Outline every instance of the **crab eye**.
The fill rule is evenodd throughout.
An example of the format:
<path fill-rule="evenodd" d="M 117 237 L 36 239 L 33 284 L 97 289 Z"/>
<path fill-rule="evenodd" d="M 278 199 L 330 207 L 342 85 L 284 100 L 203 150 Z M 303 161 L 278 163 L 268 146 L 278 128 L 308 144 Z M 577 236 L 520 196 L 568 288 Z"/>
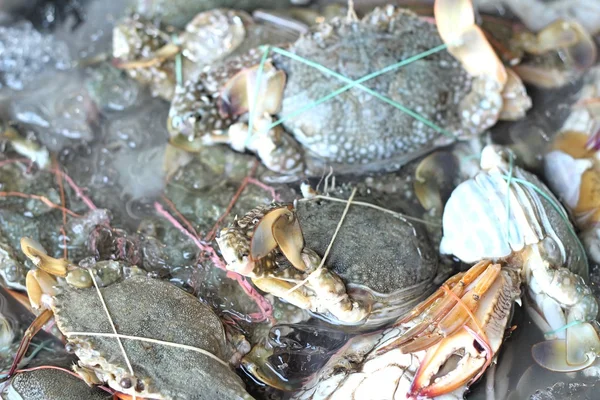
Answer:
<path fill-rule="evenodd" d="M 121 387 L 125 389 L 128 389 L 132 387 L 132 382 L 130 378 L 126 377 L 126 378 L 121 379 L 120 384 Z"/>

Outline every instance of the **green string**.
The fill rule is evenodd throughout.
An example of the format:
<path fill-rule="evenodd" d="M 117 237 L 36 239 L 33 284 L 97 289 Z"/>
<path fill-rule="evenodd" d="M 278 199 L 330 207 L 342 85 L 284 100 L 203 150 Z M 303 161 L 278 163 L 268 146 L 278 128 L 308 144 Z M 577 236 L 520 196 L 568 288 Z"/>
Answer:
<path fill-rule="evenodd" d="M 269 130 L 283 123 L 284 122 L 296 117 L 329 100 L 359 85 L 364 82 L 375 78 L 379 76 L 392 71 L 447 48 L 447 45 L 443 44 L 441 45 L 408 58 L 399 62 L 388 66 L 380 70 L 367 75 L 322 97 L 315 101 L 287 115 L 272 123 L 268 128 Z"/>
<path fill-rule="evenodd" d="M 551 331 L 544 333 L 545 337 L 546 336 L 552 335 L 565 330 L 571 327 L 584 323 L 584 321 L 576 320 L 575 320 L 563 326 Z"/>
<path fill-rule="evenodd" d="M 253 131 L 253 127 L 254 115 L 256 106 L 260 91 L 261 83 L 264 67 L 270 51 L 270 46 L 264 46 L 263 51 L 263 55 L 261 59 L 257 73 L 257 83 L 253 97 L 252 109 L 251 109 L 249 114 L 248 133 L 248 137 L 249 139 Z"/>
<path fill-rule="evenodd" d="M 574 229 L 567 215 L 563 211 L 557 202 L 549 196 L 547 194 L 534 184 L 528 181 L 518 178 L 513 177 L 510 181 L 521 184 L 530 188 L 537 192 L 541 196 L 550 203 L 550 204 L 559 214 L 565 222 L 568 230 L 572 234 L 580 249 L 584 262 L 589 266 L 585 250 Z M 508 181 L 510 177 L 506 175 L 502 175 L 503 178 Z"/>
<path fill-rule="evenodd" d="M 181 87 L 183 84 L 183 75 L 182 56 L 182 52 L 180 51 L 176 54 L 175 59 L 175 68 L 176 82 L 177 86 Z M 177 36 L 173 34 L 172 38 L 173 42 L 175 45 L 179 45 Z"/>
<path fill-rule="evenodd" d="M 280 54 L 296 61 L 298 61 L 310 66 L 328 75 L 331 75 L 368 93 L 384 102 L 393 106 L 440 133 L 453 138 L 455 137 L 449 132 L 441 128 L 415 112 L 392 100 L 363 85 L 359 83 L 356 83 L 352 80 L 315 62 L 306 59 L 293 53 L 280 48 L 274 47 L 273 52 Z"/>

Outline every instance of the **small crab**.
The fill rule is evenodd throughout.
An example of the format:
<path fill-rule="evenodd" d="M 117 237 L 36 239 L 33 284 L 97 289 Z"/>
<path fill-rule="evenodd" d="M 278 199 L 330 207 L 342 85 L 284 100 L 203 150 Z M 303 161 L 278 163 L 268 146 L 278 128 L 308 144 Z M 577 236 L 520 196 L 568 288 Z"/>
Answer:
<path fill-rule="evenodd" d="M 168 127 L 174 144 L 191 150 L 207 145 L 226 142 L 239 152 L 246 149 L 255 152 L 267 167 L 276 172 L 290 174 L 305 172 L 309 175 L 321 174 L 324 166 L 331 165 L 344 172 L 387 169 L 395 170 L 407 162 L 436 148 L 480 133 L 494 124 L 499 118 L 519 119 L 532 104 L 517 75 L 504 67 L 474 22 L 473 10 L 469 1 L 437 0 L 436 15 L 438 28 L 409 11 L 391 6 L 376 9 L 359 21 L 354 14 L 317 25 L 295 42 L 273 54 L 257 49 L 241 58 L 211 68 L 199 83 L 187 82 L 173 100 Z M 439 51 L 384 74 L 377 73 L 384 68 L 440 46 L 446 43 L 448 51 Z M 301 116 L 295 114 L 307 106 L 311 112 Z M 386 101 L 376 98 L 377 94 L 385 96 Z M 359 78 L 362 84 L 352 83 Z M 186 123 L 181 123 L 184 114 Z"/>
<path fill-rule="evenodd" d="M 333 198 L 331 200 L 300 200 L 296 205 L 275 203 L 267 206 L 259 206 L 220 231 L 217 242 L 229 269 L 252 278 L 253 283 L 259 288 L 301 308 L 309 310 L 326 321 L 354 330 L 374 329 L 389 323 L 408 311 L 434 289 L 441 281 L 437 257 L 424 228 L 398 215 L 391 215 L 366 203 L 355 204 L 350 208 L 329 252 L 327 248 L 345 207 L 344 200 Z M 324 265 L 321 259 L 328 253 Z"/>
<path fill-rule="evenodd" d="M 220 8 L 199 13 L 181 30 L 159 24 L 136 14 L 127 17 L 113 29 L 113 53 L 118 67 L 126 70 L 131 77 L 150 87 L 152 94 L 170 101 L 174 97 L 179 72 L 183 82 L 196 80 L 203 69 L 215 62 L 229 58 L 261 44 L 271 43 L 273 37 L 296 37 L 280 30 L 273 32 L 272 27 L 256 24 L 251 16 L 240 10 Z M 176 55 L 181 54 L 181 65 L 177 65 Z"/>
<path fill-rule="evenodd" d="M 592 364 L 600 350 L 596 319 L 599 306 L 584 280 L 587 276 L 587 264 L 571 225 L 559 203 L 535 176 L 513 165 L 498 146 L 486 146 L 481 157 L 482 171 L 457 187 L 446 204 L 443 219 L 443 236 L 440 251 L 446 254 L 453 254 L 466 262 L 480 261 L 467 271 L 449 278 L 440 289 L 387 330 L 354 339 L 296 396 L 303 399 L 328 397 L 366 399 L 375 389 L 385 398 L 397 398 L 397 393 L 413 398 L 428 398 L 445 395 L 461 399 L 468 386 L 480 377 L 496 356 L 510 320 L 512 306 L 521 296 L 521 281 L 525 284 L 528 309 L 549 340 L 536 344 L 532 349 L 533 358 L 545 368 L 563 372 L 580 370 Z"/>
<path fill-rule="evenodd" d="M 3 399 L 16 399 L 39 400 L 55 399 L 68 400 L 107 400 L 113 398 L 111 394 L 98 388 L 92 388 L 80 379 L 71 375 L 67 372 L 52 368 L 41 368 L 30 371 L 19 373 L 12 377 L 8 385 L 0 396 Z"/>
<path fill-rule="evenodd" d="M 39 244 L 25 237 L 21 242 L 23 251 L 38 268 L 27 274 L 27 290 L 33 309 L 41 312 L 25 334 L 9 375 L 13 373 L 20 357 L 24 354 L 32 337 L 53 315 L 59 330 L 67 337 L 67 343 L 79 359 L 74 371 L 90 384 L 104 383 L 126 398 L 130 396 L 157 399 L 188 398 L 251 399 L 240 380 L 226 361 L 239 359 L 227 347 L 225 332 L 220 320 L 212 310 L 187 293 L 169 283 L 137 275 L 102 288 L 90 287 L 94 281 L 89 272 L 73 265 L 68 260 L 51 258 Z M 125 338 L 118 339 L 111 337 L 116 327 Z"/>

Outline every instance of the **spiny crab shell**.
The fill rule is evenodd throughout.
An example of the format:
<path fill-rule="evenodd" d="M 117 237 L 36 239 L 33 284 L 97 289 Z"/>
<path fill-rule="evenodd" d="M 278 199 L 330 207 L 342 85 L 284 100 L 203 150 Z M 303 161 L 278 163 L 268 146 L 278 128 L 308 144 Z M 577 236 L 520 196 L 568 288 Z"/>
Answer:
<path fill-rule="evenodd" d="M 181 72 L 182 82 L 196 81 L 203 70 L 209 65 L 243 54 L 259 45 L 272 43 L 283 39 L 294 40 L 297 36 L 292 32 L 270 25 L 256 23 L 251 16 L 242 10 L 223 8 L 218 8 L 199 13 L 181 30 L 160 24 L 153 20 L 133 14 L 120 21 L 113 30 L 113 55 L 117 60 L 117 66 L 126 70 L 129 75 L 144 85 L 149 85 L 152 94 L 170 101 L 176 93 L 177 73 Z M 176 56 L 179 52 L 181 56 L 181 66 L 177 67 Z"/>
<path fill-rule="evenodd" d="M 250 276 L 258 287 L 300 307 L 309 309 L 318 317 L 345 329 L 358 330 L 373 329 L 384 325 L 402 315 L 432 292 L 443 279 L 443 273 L 438 270 L 438 260 L 425 230 L 419 224 L 368 206 L 352 205 L 348 211 L 325 262 L 326 276 L 311 277 L 306 287 L 297 288 L 293 297 L 283 288 L 291 282 L 298 283 L 318 267 L 345 208 L 343 202 L 323 200 L 299 200 L 295 205 L 275 204 L 255 208 L 220 232 L 217 242 L 229 269 Z M 287 212 L 291 220 L 297 221 L 300 230 L 299 245 L 303 254 L 311 255 L 303 259 L 309 265 L 306 271 L 296 270 L 296 264 L 278 247 L 261 259 L 253 259 L 252 250 L 258 234 L 258 226 L 276 212 Z M 342 301 L 349 301 L 353 303 L 351 310 L 334 310 L 327 305 L 335 307 Z M 338 294 L 318 291 L 330 284 L 334 285 Z"/>
<path fill-rule="evenodd" d="M 187 82 L 175 96 L 170 114 L 170 120 L 180 122 L 183 115 L 194 116 L 188 124 L 167 124 L 175 144 L 192 151 L 199 146 L 227 143 L 240 152 L 246 149 L 255 152 L 267 167 L 276 172 L 291 174 L 305 172 L 309 175 L 321 174 L 324 166 L 334 166 L 338 172 L 363 172 L 367 170 L 396 170 L 407 162 L 436 148 L 480 133 L 494 124 L 500 116 L 506 97 L 502 87 L 515 99 L 523 100 L 522 107 L 512 117 L 519 118 L 530 105 L 530 101 L 516 75 L 506 73 L 500 64 L 501 77 L 471 76 L 452 55 L 444 49 L 364 82 L 365 87 L 409 109 L 435 124 L 437 129 L 360 89 L 354 86 L 306 111 L 304 115 L 285 118 L 353 81 L 442 45 L 443 41 L 433 25 L 407 10 L 388 6 L 376 9 L 360 20 L 352 17 L 338 18 L 316 25 L 294 42 L 284 48 L 296 58 L 303 58 L 344 76 L 348 81 L 339 80 L 328 73 L 277 52 L 267 55 L 259 82 L 259 64 L 265 51 L 257 49 L 245 56 L 246 61 L 213 66 L 199 82 Z M 279 116 L 284 118 L 282 125 L 270 126 Z M 501 63 L 492 52 L 489 64 Z M 277 72 L 285 72 L 286 80 L 277 76 Z M 219 104 L 217 114 L 213 101 Z"/>

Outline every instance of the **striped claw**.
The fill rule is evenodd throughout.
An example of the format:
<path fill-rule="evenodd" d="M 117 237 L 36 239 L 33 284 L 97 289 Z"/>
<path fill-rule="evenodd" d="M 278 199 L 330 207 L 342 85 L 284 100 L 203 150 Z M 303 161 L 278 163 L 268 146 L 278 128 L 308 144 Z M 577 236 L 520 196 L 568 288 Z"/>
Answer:
<path fill-rule="evenodd" d="M 452 277 L 436 292 L 400 321 L 397 325 L 412 326 L 402 335 L 380 349 L 381 354 L 398 347 L 405 354 L 427 350 L 412 382 L 409 395 L 415 398 L 440 396 L 469 385 L 480 377 L 490 363 L 501 345 L 513 302 L 519 295 L 520 278 L 517 274 L 489 261 L 482 261 L 463 274 Z M 455 362 L 456 354 L 461 358 Z"/>

